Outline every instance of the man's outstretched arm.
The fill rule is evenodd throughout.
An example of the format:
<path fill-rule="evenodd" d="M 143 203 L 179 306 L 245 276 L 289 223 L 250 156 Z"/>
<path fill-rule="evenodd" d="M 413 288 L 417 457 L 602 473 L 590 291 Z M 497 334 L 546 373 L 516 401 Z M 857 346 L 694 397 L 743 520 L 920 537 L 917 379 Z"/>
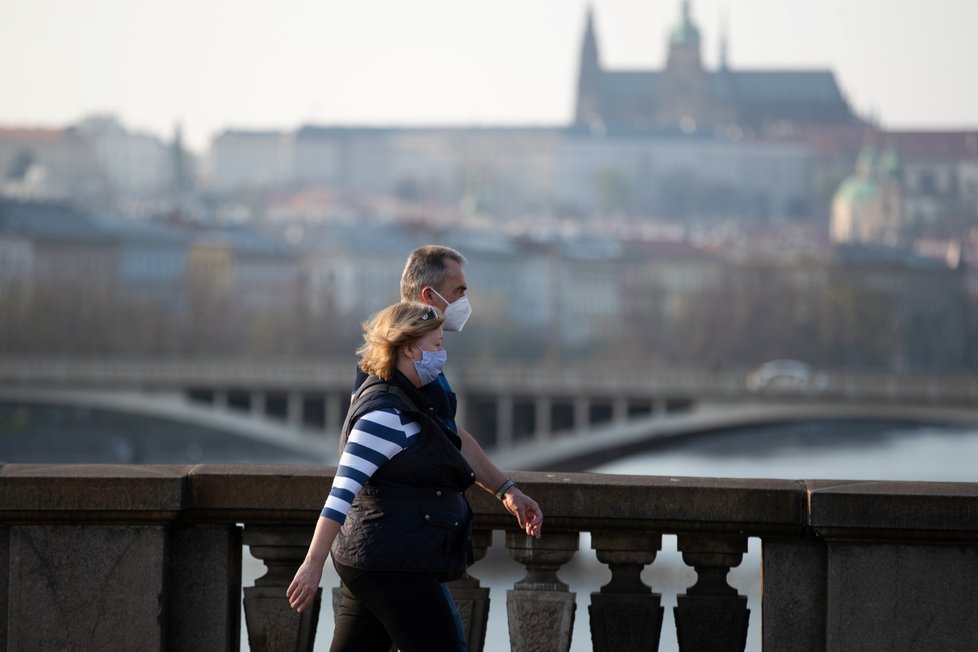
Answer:
<path fill-rule="evenodd" d="M 460 426 L 458 432 L 462 442 L 461 453 L 475 473 L 477 485 L 494 495 L 509 479 L 494 464 L 472 435 Z M 520 526 L 528 535 L 539 538 L 542 531 L 543 514 L 538 504 L 514 484 L 507 489 L 500 499 L 503 505 L 517 520 Z"/>

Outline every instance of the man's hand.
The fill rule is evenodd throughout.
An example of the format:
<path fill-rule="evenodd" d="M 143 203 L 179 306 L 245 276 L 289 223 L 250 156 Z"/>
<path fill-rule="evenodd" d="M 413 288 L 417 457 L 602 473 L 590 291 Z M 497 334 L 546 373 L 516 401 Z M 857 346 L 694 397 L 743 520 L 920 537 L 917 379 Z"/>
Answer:
<path fill-rule="evenodd" d="M 543 515 L 538 503 L 514 486 L 507 491 L 502 499 L 502 503 L 506 510 L 515 516 L 519 525 L 528 535 L 539 539 L 542 532 Z"/>
<path fill-rule="evenodd" d="M 472 435 L 463 428 L 459 426 L 458 433 L 462 441 L 461 453 L 476 474 L 476 482 L 486 491 L 494 495 L 508 478 L 494 465 Z M 538 504 L 514 485 L 508 489 L 501 499 L 504 508 L 515 516 L 520 526 L 527 534 L 536 538 L 541 538 L 543 515 Z"/>

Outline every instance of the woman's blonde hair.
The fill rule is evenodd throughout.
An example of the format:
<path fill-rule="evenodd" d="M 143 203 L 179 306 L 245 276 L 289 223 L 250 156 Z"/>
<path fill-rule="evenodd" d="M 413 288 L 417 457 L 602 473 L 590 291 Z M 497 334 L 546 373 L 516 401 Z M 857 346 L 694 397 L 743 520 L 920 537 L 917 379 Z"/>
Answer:
<path fill-rule="evenodd" d="M 377 312 L 363 323 L 364 342 L 357 350 L 359 366 L 365 373 L 389 380 L 397 363 L 398 348 L 415 342 L 424 335 L 440 326 L 445 320 L 433 307 L 423 303 L 412 301 L 401 301 Z"/>

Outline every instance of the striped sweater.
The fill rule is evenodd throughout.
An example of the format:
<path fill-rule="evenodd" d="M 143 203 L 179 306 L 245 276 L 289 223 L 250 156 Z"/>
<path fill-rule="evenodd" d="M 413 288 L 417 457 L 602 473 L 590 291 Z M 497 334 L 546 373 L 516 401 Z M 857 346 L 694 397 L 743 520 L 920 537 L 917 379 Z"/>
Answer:
<path fill-rule="evenodd" d="M 420 424 L 394 408 L 385 408 L 364 414 L 352 427 L 346 442 L 329 495 L 320 515 L 342 524 L 346 518 L 353 501 L 364 485 L 378 468 L 409 446 L 421 429 Z"/>

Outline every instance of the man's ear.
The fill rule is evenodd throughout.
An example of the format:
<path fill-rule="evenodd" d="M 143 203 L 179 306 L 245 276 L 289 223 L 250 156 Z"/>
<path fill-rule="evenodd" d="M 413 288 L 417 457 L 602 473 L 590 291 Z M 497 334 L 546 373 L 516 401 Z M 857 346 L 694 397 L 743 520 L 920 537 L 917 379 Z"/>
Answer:
<path fill-rule="evenodd" d="M 422 288 L 420 295 L 423 303 L 430 305 L 433 300 L 433 294 L 431 286 L 426 286 Z"/>

